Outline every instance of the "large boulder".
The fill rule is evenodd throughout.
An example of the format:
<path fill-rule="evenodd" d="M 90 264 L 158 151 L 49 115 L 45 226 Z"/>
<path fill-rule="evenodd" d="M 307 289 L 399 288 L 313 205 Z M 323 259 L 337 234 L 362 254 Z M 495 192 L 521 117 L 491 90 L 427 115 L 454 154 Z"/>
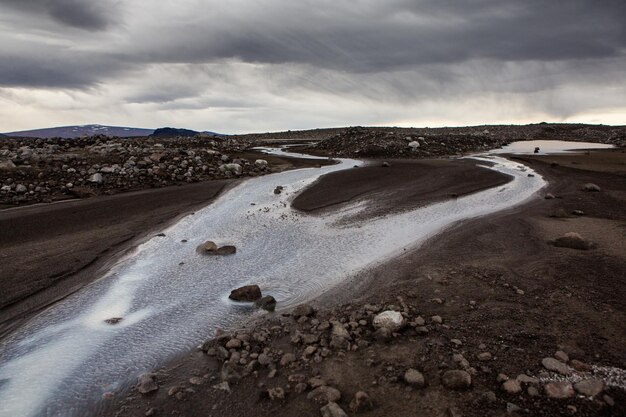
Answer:
<path fill-rule="evenodd" d="M 235 301 L 253 302 L 260 299 L 262 295 L 259 285 L 247 285 L 236 289 L 232 290 L 229 298 Z"/>

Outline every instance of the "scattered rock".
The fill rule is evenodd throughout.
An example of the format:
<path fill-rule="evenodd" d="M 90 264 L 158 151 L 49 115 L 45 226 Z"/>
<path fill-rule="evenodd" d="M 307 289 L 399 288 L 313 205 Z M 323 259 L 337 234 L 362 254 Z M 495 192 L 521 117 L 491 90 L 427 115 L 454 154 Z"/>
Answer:
<path fill-rule="evenodd" d="M 267 311 L 273 312 L 275 310 L 277 302 L 273 296 L 268 295 L 261 298 L 254 303 L 257 308 L 261 308 Z"/>
<path fill-rule="evenodd" d="M 325 386 L 320 386 L 314 389 L 307 395 L 307 399 L 311 400 L 321 405 L 326 404 L 330 402 L 334 402 L 339 401 L 341 397 L 341 393 L 338 389 L 323 385 Z"/>
<path fill-rule="evenodd" d="M 296 358 L 295 354 L 291 353 L 285 353 L 281 358 L 280 362 L 281 366 L 285 366 L 294 362 L 295 362 Z"/>
<path fill-rule="evenodd" d="M 138 384 L 136 385 L 137 391 L 143 394 L 147 394 L 154 391 L 158 390 L 158 385 L 156 379 L 156 374 L 152 373 L 145 373 L 140 376 L 138 380 Z"/>
<path fill-rule="evenodd" d="M 275 387 L 268 389 L 267 393 L 269 398 L 273 401 L 280 400 L 284 400 L 286 395 L 284 389 L 280 387 Z"/>
<path fill-rule="evenodd" d="M 560 350 L 555 353 L 554 357 L 560 361 L 564 363 L 570 362 L 569 361 L 569 357 L 566 352 Z"/>
<path fill-rule="evenodd" d="M 284 188 L 283 186 L 276 186 L 274 190 L 274 194 L 278 195 L 279 193 L 280 195 Z"/>
<path fill-rule="evenodd" d="M 189 383 L 193 385 L 201 385 L 204 383 L 204 379 L 202 377 L 194 376 L 189 379 Z"/>
<path fill-rule="evenodd" d="M 521 392 L 522 390 L 521 385 L 519 381 L 515 379 L 509 379 L 502 384 L 502 389 L 508 393 L 511 394 L 516 394 Z"/>
<path fill-rule="evenodd" d="M 480 352 L 477 356 L 478 360 L 481 361 L 488 361 L 492 360 L 492 354 L 489 352 Z"/>
<path fill-rule="evenodd" d="M 231 392 L 229 384 L 227 381 L 225 381 L 220 383 L 212 386 L 214 387 L 212 388 L 223 391 L 230 393 Z"/>
<path fill-rule="evenodd" d="M 104 319 L 105 323 L 112 325 L 118 324 L 119 322 L 123 320 L 123 318 L 121 317 L 112 317 L 114 318 L 110 318 L 105 320 Z"/>
<path fill-rule="evenodd" d="M 561 399 L 568 398 L 574 396 L 574 390 L 570 382 L 563 381 L 558 381 L 554 382 L 550 382 L 545 385 L 544 388 L 546 395 L 550 398 Z"/>
<path fill-rule="evenodd" d="M 229 298 L 236 301 L 241 301 L 250 302 L 255 301 L 261 298 L 262 294 L 259 285 L 247 285 L 236 289 L 232 290 Z"/>
<path fill-rule="evenodd" d="M 558 238 L 553 242 L 554 246 L 559 247 L 574 249 L 583 250 L 588 250 L 593 247 L 592 243 L 584 239 L 580 234 L 574 232 L 570 232 Z"/>
<path fill-rule="evenodd" d="M 374 407 L 373 401 L 367 393 L 363 391 L 358 391 L 353 398 L 350 403 L 349 407 L 352 412 L 358 413 L 370 410 L 372 410 Z"/>
<path fill-rule="evenodd" d="M 521 408 L 515 404 L 508 401 L 506 407 L 507 413 L 514 413 L 521 410 Z"/>
<path fill-rule="evenodd" d="M 439 324 L 443 323 L 443 321 L 442 317 L 438 315 L 435 315 L 431 317 L 431 320 L 435 323 Z"/>
<path fill-rule="evenodd" d="M 542 359 L 542 365 L 548 370 L 557 372 L 563 375 L 569 375 L 572 373 L 572 369 L 564 363 L 554 358 L 549 357 Z"/>
<path fill-rule="evenodd" d="M 314 315 L 315 314 L 315 310 L 311 305 L 307 304 L 301 304 L 294 308 L 292 312 L 292 316 L 296 319 L 300 318 L 301 317 L 310 317 Z"/>
<path fill-rule="evenodd" d="M 327 405 L 323 406 L 320 410 L 322 417 L 348 417 L 346 413 L 344 411 L 337 403 L 333 402 L 329 402 Z"/>
<path fill-rule="evenodd" d="M 197 251 L 200 253 L 214 253 L 218 248 L 218 246 L 212 241 L 207 241 L 197 246 Z"/>
<path fill-rule="evenodd" d="M 219 248 L 215 251 L 215 255 L 226 256 L 236 254 L 236 247 L 231 245 L 227 245 Z"/>
<path fill-rule="evenodd" d="M 592 192 L 600 192 L 601 190 L 601 188 L 597 185 L 593 183 L 586 183 L 588 184 L 584 184 L 582 188 L 583 191 Z"/>
<path fill-rule="evenodd" d="M 425 379 L 422 373 L 416 370 L 411 368 L 405 372 L 404 377 L 405 382 L 410 385 L 417 388 L 422 388 L 425 384 Z"/>
<path fill-rule="evenodd" d="M 586 379 L 581 381 L 574 384 L 574 389 L 579 393 L 588 397 L 593 397 L 601 393 L 604 389 L 604 381 L 597 379 Z"/>
<path fill-rule="evenodd" d="M 449 370 L 444 373 L 442 377 L 442 382 L 444 386 L 450 389 L 459 390 L 466 389 L 471 386 L 471 375 L 467 372 L 463 370 Z"/>
<path fill-rule="evenodd" d="M 392 332 L 396 332 L 402 329 L 405 325 L 406 321 L 400 312 L 388 310 L 380 313 L 375 316 L 372 323 L 374 327 L 379 329 L 384 328 Z"/>
<path fill-rule="evenodd" d="M 103 183 L 104 180 L 102 174 L 98 173 L 95 173 L 89 177 L 88 181 L 94 183 L 99 184 Z"/>
<path fill-rule="evenodd" d="M 589 372 L 593 369 L 592 368 L 591 366 L 579 360 L 576 359 L 572 359 L 570 363 L 571 367 L 580 372 Z"/>

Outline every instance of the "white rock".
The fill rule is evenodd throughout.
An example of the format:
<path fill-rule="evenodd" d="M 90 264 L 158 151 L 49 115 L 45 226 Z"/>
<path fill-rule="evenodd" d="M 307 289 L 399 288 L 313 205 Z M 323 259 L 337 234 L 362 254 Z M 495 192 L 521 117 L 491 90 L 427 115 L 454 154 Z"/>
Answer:
<path fill-rule="evenodd" d="M 414 150 L 420 147 L 420 143 L 417 141 L 413 141 L 409 143 L 408 146 Z"/>
<path fill-rule="evenodd" d="M 241 164 L 229 163 L 228 164 L 224 164 L 219 166 L 220 171 L 225 172 L 232 172 L 236 174 L 241 174 L 242 170 Z"/>
<path fill-rule="evenodd" d="M 255 162 L 255 166 L 259 168 L 264 168 L 268 166 L 268 162 L 266 160 L 262 159 L 257 159 Z"/>
<path fill-rule="evenodd" d="M 379 314 L 374 317 L 373 322 L 374 327 L 379 328 L 385 328 L 392 332 L 396 331 L 402 328 L 407 323 L 402 315 L 402 314 L 396 311 L 386 310 Z"/>
<path fill-rule="evenodd" d="M 103 181 L 103 177 L 100 173 L 96 173 L 91 176 L 90 176 L 88 180 L 93 183 L 102 183 Z"/>

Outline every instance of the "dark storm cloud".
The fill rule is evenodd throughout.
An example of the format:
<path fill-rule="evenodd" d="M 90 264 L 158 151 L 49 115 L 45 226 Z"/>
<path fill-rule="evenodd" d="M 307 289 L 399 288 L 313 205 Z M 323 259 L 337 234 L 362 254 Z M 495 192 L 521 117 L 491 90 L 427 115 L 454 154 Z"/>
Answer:
<path fill-rule="evenodd" d="M 315 2 L 298 2 L 294 6 L 275 1 L 251 16 L 244 9 L 239 16 L 222 18 L 218 16 L 208 24 L 191 25 L 185 30 L 164 23 L 162 32 L 145 40 L 134 49 L 144 61 L 183 62 L 204 62 L 219 58 L 236 58 L 248 62 L 271 63 L 305 63 L 315 66 L 360 72 L 375 72 L 416 65 L 457 63 L 472 59 L 489 59 L 513 61 L 528 60 L 547 61 L 617 56 L 626 46 L 626 2 L 619 0 L 554 2 L 539 0 L 521 2 L 496 0 L 467 2 L 431 1 L 386 2 L 384 7 L 377 2 L 344 2 L 326 6 L 330 9 L 328 13 L 318 13 Z"/>
<path fill-rule="evenodd" d="M 112 23 L 115 16 L 115 11 L 117 3 L 107 0 L 3 0 L 0 7 L 12 8 L 25 14 L 25 22 L 27 25 L 29 19 L 28 15 L 44 15 L 63 25 L 88 30 L 96 31 L 105 29 Z"/>
<path fill-rule="evenodd" d="M 463 1 L 441 0 L 395 0 L 325 1 L 321 0 L 229 1 L 179 1 L 170 3 L 136 0 L 2 0 L 0 11 L 11 11 L 0 23 L 0 86 L 51 88 L 79 88 L 105 83 L 110 86 L 130 71 L 146 71 L 154 65 L 182 64 L 186 67 L 229 61 L 278 65 L 277 74 L 267 74 L 267 79 L 286 89 L 307 86 L 311 89 L 348 94 L 355 90 L 368 90 L 371 96 L 397 91 L 407 93 L 418 84 L 424 92 L 436 94 L 465 77 L 472 77 L 471 86 L 487 91 L 510 87 L 520 91 L 545 88 L 568 77 L 567 72 L 536 80 L 542 64 L 567 62 L 597 62 L 591 74 L 597 79 L 607 70 L 613 77 L 616 70 L 606 68 L 624 59 L 626 48 L 626 2 L 622 0 L 570 0 L 562 2 L 542 0 L 483 0 Z M 145 89 L 127 95 L 133 103 L 166 102 L 193 97 L 195 89 L 179 86 L 194 78 L 192 72 L 168 73 L 170 79 L 180 78 L 178 87 L 167 89 L 145 79 Z M 534 73 L 525 78 L 519 66 L 512 68 L 508 64 L 537 62 Z M 53 27 L 37 28 L 42 16 L 55 22 Z M 244 78 L 235 64 L 231 76 L 236 82 Z M 39 38 L 18 39 L 16 34 L 34 34 Z M 61 40 L 57 43 L 47 43 L 44 35 Z M 243 83 L 241 94 L 249 94 L 248 86 Z M 505 84 L 495 85 L 499 76 Z"/>

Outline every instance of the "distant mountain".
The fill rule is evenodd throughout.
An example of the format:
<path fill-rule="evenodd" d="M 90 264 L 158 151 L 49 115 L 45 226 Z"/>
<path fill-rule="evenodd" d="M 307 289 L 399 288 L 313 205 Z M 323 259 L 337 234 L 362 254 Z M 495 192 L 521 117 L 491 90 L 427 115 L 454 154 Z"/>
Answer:
<path fill-rule="evenodd" d="M 107 126 L 92 124 L 90 125 L 82 125 L 57 127 L 5 133 L 6 136 L 21 137 L 46 138 L 58 137 L 67 138 L 74 138 L 98 135 L 104 135 L 114 137 L 125 137 L 148 136 L 154 132 L 154 129 L 148 129 L 128 127 L 112 126 Z"/>

